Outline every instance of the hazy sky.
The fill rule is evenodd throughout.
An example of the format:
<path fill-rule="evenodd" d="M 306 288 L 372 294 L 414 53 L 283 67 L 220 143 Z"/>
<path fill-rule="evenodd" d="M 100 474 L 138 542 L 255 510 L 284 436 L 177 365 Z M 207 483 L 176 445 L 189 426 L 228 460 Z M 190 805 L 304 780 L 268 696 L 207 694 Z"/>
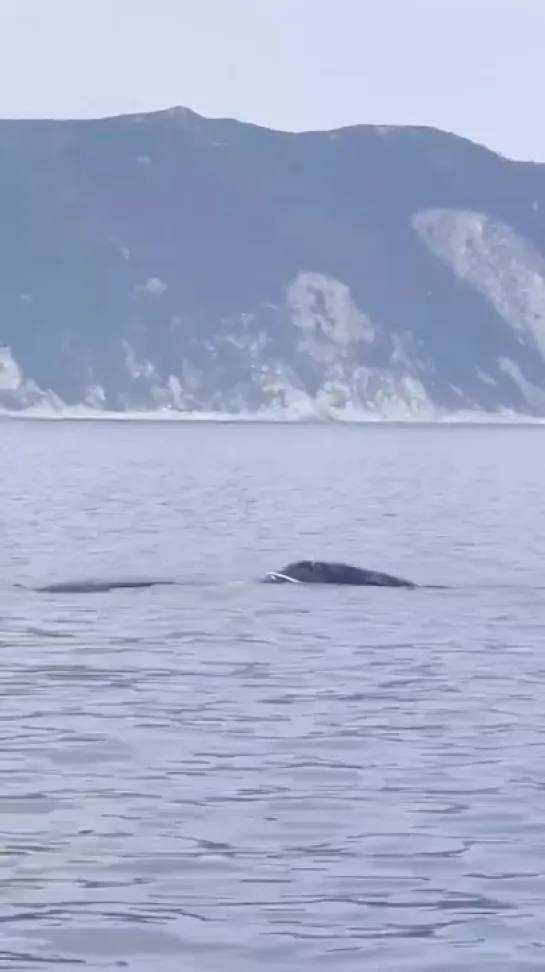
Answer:
<path fill-rule="evenodd" d="M 228 116 L 285 129 L 323 128 L 363 122 L 381 124 L 413 123 L 433 125 L 463 134 L 513 157 L 545 160 L 545 0 L 0 0 L 0 117 L 84 117 L 154 110 L 181 104 L 208 116 Z"/>

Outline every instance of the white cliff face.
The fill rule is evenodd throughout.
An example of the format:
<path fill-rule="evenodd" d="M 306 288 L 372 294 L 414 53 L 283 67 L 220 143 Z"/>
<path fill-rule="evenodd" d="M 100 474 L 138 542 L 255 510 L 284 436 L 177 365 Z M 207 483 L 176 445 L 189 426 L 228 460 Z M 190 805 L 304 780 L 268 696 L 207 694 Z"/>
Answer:
<path fill-rule="evenodd" d="M 20 388 L 22 381 L 22 375 L 20 367 L 13 357 L 10 348 L 4 347 L 0 349 L 0 391 L 15 391 Z"/>
<path fill-rule="evenodd" d="M 288 323 L 289 364 L 270 333 L 263 331 L 259 309 L 226 319 L 220 336 L 202 341 L 203 361 L 199 368 L 189 359 L 180 358 L 177 369 L 161 377 L 152 361 L 140 358 L 128 343 L 124 343 L 125 367 L 131 378 L 146 385 L 149 398 L 159 408 L 189 412 L 198 410 L 207 381 L 207 370 L 224 359 L 227 354 L 237 362 L 235 371 L 243 376 L 229 388 L 210 394 L 207 404 L 211 410 L 241 416 L 253 412 L 258 418 L 311 419 L 332 419 L 433 417 L 436 413 L 411 362 L 403 335 L 393 335 L 390 364 L 378 367 L 366 362 L 366 353 L 387 334 L 386 329 L 358 307 L 347 284 L 321 273 L 300 272 L 286 287 L 283 302 L 268 308 L 278 328 L 281 320 Z M 308 390 L 306 378 L 309 368 L 313 369 L 313 389 Z"/>
<path fill-rule="evenodd" d="M 373 366 L 370 353 L 377 342 L 388 336 L 383 325 L 372 320 L 368 313 L 357 305 L 347 284 L 321 273 L 303 272 L 286 289 L 285 308 L 292 326 L 302 332 L 295 344 L 301 357 L 306 357 L 319 367 L 319 385 L 307 405 L 323 416 L 341 418 L 371 415 L 394 418 L 433 413 L 433 409 L 421 383 L 410 362 L 404 355 L 403 335 L 389 335 L 392 343 L 390 360 L 387 366 Z"/>
<path fill-rule="evenodd" d="M 538 356 L 545 364 L 545 258 L 505 224 L 499 223 L 478 212 L 437 209 L 417 213 L 413 219 L 414 228 L 431 251 L 450 267 L 459 280 L 481 294 L 493 308 L 498 316 L 512 331 L 518 343 Z M 545 388 L 537 386 L 527 377 L 519 364 L 504 356 L 497 356 L 497 363 L 500 369 L 516 383 L 530 408 L 545 414 Z M 491 383 L 495 381 L 488 375 L 480 373 L 480 380 Z"/>
<path fill-rule="evenodd" d="M 545 388 L 537 386 L 526 377 L 518 364 L 510 359 L 498 357 L 498 365 L 500 370 L 510 377 L 520 390 L 529 408 L 541 415 L 545 415 Z"/>
<path fill-rule="evenodd" d="M 379 419 L 389 420 L 437 419 L 445 412 L 432 402 L 421 379 L 430 366 L 418 356 L 410 333 L 393 333 L 358 306 L 347 284 L 320 272 L 301 272 L 285 288 L 284 301 L 268 309 L 275 319 L 288 321 L 294 353 L 286 362 L 268 333 L 261 329 L 259 309 L 225 320 L 222 335 L 200 341 L 203 353 L 200 366 L 182 356 L 163 374 L 154 362 L 139 355 L 127 340 L 121 343 L 129 389 L 123 403 L 125 410 L 169 412 L 191 415 L 200 411 L 285 420 L 332 419 L 351 421 Z M 534 296 L 525 295 L 525 313 L 517 315 L 499 270 L 492 272 L 490 252 L 476 249 L 471 234 L 483 241 L 482 220 L 470 218 L 459 221 L 460 214 L 423 214 L 415 216 L 414 225 L 425 241 L 445 262 L 451 262 L 457 275 L 479 289 L 500 308 L 522 340 L 538 342 L 545 338 L 533 316 L 540 284 L 534 284 Z M 64 402 L 26 378 L 8 348 L 0 353 L 0 407 L 62 411 Z M 227 346 L 235 356 L 244 380 L 208 395 L 207 408 L 202 407 L 209 366 L 222 361 Z M 498 359 L 499 368 L 518 384 L 529 404 L 545 413 L 545 393 L 533 385 L 510 359 Z M 91 382 L 82 400 L 83 411 L 107 412 L 106 392 L 100 384 Z M 375 345 L 388 342 L 388 360 L 380 364 L 372 363 Z M 494 385 L 496 379 L 476 369 L 478 380 Z M 305 377 L 309 366 L 314 370 L 313 388 L 308 390 Z M 527 264 L 514 268 L 527 282 Z M 146 286 L 150 293 L 162 293 L 166 287 Z M 252 404 L 248 400 L 248 382 L 253 387 Z M 516 245 L 513 249 L 518 256 L 522 248 Z"/>
<path fill-rule="evenodd" d="M 50 390 L 41 389 L 32 379 L 25 377 L 19 364 L 15 359 L 9 347 L 0 347 L 0 411 L 28 409 L 36 407 L 43 407 L 48 410 L 57 411 L 63 407 L 63 402 Z"/>
<path fill-rule="evenodd" d="M 121 341 L 128 390 L 121 404 L 125 410 L 168 412 L 189 415 L 201 412 L 247 417 L 293 420 L 311 419 L 374 420 L 438 419 L 446 413 L 429 398 L 424 379 L 433 370 L 421 355 L 410 332 L 394 333 L 357 304 L 347 283 L 317 271 L 300 272 L 285 288 L 283 301 L 266 309 L 276 323 L 287 321 L 292 352 L 286 361 L 272 334 L 263 329 L 259 307 L 223 320 L 221 335 L 191 341 L 202 349 L 199 364 L 183 354 L 165 371 L 138 353 L 128 340 Z M 530 345 L 545 359 L 545 278 L 542 258 L 506 227 L 490 224 L 482 214 L 432 211 L 416 214 L 412 225 L 427 246 L 452 269 L 458 279 L 482 293 L 521 342 Z M 0 350 L 0 408 L 62 411 L 64 402 L 26 377 L 8 349 Z M 499 356 L 496 363 L 500 371 L 517 384 L 530 408 L 545 415 L 545 390 L 535 385 L 511 359 Z M 206 392 L 209 368 L 222 362 L 227 348 L 238 364 L 234 370 L 244 376 L 229 386 Z M 91 381 L 82 399 L 83 410 L 100 413 L 109 410 L 103 385 Z M 150 294 L 161 295 L 167 288 L 155 278 L 149 278 L 144 288 Z M 498 380 L 476 366 L 476 380 L 493 387 Z M 387 359 L 377 363 L 373 353 L 378 345 L 388 346 Z M 173 330 L 181 328 L 182 320 L 175 316 L 170 325 Z M 313 370 L 312 388 L 306 387 L 309 367 Z"/>
<path fill-rule="evenodd" d="M 328 361 L 337 356 L 349 357 L 354 345 L 372 344 L 377 330 L 370 317 L 356 306 L 348 286 L 340 281 L 321 273 L 303 272 L 286 288 L 285 305 L 293 325 L 301 329 L 302 333 L 298 346 L 302 350 L 318 360 Z"/>

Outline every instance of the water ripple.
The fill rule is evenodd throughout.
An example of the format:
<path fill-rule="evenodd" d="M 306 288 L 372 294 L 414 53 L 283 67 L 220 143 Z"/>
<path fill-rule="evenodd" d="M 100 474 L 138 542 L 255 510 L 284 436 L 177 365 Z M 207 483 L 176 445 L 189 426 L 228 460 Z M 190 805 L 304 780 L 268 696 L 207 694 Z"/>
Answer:
<path fill-rule="evenodd" d="M 296 428 L 17 425 L 5 427 L 0 498 L 1 787 L 0 792 L 0 969 L 76 968 L 255 972 L 256 968 L 359 970 L 365 963 L 376 972 L 510 972 L 544 968 L 542 919 L 545 890 L 545 705 L 545 608 L 539 581 L 545 540 L 545 477 L 534 430 Z M 271 564 L 308 554 L 341 557 L 452 588 L 410 592 L 292 589 L 253 583 Z M 123 575 L 179 575 L 194 583 L 171 588 L 48 597 L 23 589 L 59 577 Z"/>

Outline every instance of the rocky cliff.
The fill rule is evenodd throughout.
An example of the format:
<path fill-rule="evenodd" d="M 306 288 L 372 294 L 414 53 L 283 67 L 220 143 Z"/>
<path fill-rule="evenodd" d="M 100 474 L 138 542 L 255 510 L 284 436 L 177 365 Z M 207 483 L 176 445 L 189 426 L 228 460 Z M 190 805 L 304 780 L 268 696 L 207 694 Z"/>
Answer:
<path fill-rule="evenodd" d="M 229 120 L 208 120 L 182 108 L 159 113 L 80 122 L 0 121 L 0 407 L 8 410 L 83 408 L 105 411 L 157 410 L 285 417 L 428 417 L 473 412 L 545 416 L 545 166 L 510 161 L 459 137 L 430 129 L 359 126 L 335 131 L 287 134 Z"/>

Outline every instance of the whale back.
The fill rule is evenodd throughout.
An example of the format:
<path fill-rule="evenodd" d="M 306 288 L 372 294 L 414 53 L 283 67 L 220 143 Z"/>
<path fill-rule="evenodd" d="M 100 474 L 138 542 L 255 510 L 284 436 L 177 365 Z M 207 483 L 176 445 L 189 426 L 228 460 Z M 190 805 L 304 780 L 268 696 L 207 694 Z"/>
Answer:
<path fill-rule="evenodd" d="M 410 581 L 381 572 L 367 570 L 346 563 L 302 560 L 291 563 L 276 572 L 269 572 L 267 579 L 274 582 L 309 583 L 363 586 L 415 587 Z"/>

